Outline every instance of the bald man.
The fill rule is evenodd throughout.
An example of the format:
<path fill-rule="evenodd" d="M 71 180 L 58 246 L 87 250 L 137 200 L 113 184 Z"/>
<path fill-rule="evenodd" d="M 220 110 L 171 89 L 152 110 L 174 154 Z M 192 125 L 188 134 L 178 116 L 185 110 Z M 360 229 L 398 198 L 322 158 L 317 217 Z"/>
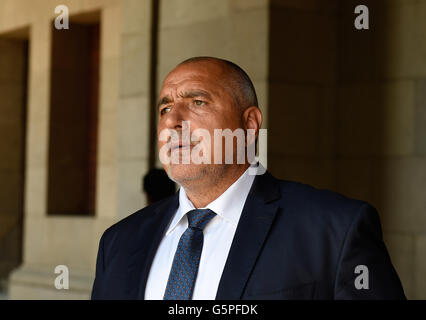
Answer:
<path fill-rule="evenodd" d="M 403 290 L 382 238 L 380 223 L 376 210 L 367 203 L 350 199 L 330 191 L 320 190 L 300 183 L 278 180 L 268 172 L 262 174 L 260 163 L 256 175 L 256 163 L 247 155 L 256 143 L 262 122 L 262 116 L 251 80 L 243 70 L 232 62 L 212 57 L 195 57 L 182 62 L 168 74 L 163 83 L 158 103 L 158 142 L 160 158 L 169 177 L 181 186 L 174 196 L 151 205 L 129 216 L 106 230 L 100 241 L 92 299 L 153 299 L 157 300 L 224 299 L 405 299 Z M 243 133 L 242 144 L 232 137 Z M 225 144 L 231 133 L 231 143 Z M 243 150 L 244 158 L 237 156 Z M 217 130 L 222 134 L 216 139 Z"/>

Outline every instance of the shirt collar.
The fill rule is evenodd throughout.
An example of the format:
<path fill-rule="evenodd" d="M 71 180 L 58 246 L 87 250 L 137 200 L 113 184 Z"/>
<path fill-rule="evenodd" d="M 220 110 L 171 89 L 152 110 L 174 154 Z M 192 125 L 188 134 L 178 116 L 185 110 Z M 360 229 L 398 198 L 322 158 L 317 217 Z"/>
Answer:
<path fill-rule="evenodd" d="M 209 209 L 211 210 L 228 222 L 233 224 L 236 227 L 239 221 L 243 207 L 255 177 L 255 175 L 250 175 L 248 168 L 227 190 L 216 199 L 210 203 L 204 208 L 200 209 Z M 179 207 L 167 231 L 166 235 L 169 235 L 176 227 L 188 212 L 195 209 L 195 208 L 191 201 L 189 200 L 183 187 L 181 186 L 179 193 Z"/>

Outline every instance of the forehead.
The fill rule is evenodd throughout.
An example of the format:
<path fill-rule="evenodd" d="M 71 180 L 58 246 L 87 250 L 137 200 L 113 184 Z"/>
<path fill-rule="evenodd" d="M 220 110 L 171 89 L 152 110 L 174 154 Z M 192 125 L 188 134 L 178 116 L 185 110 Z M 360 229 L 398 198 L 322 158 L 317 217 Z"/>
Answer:
<path fill-rule="evenodd" d="M 201 87 L 210 91 L 223 91 L 225 88 L 225 74 L 220 66 L 210 63 L 189 63 L 191 64 L 178 66 L 167 75 L 163 83 L 162 92 L 170 90 L 183 88 L 188 86 Z"/>

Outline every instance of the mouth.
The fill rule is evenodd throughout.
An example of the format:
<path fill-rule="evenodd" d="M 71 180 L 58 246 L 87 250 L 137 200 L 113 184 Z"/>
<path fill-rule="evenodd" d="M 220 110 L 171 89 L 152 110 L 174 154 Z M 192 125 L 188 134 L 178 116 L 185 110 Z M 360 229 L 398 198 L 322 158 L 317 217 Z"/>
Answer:
<path fill-rule="evenodd" d="M 172 152 L 176 150 L 185 150 L 190 148 L 194 145 L 188 144 L 172 144 L 171 146 L 171 150 Z"/>
<path fill-rule="evenodd" d="M 180 137 L 175 139 L 170 139 L 168 142 L 169 145 L 170 143 L 170 150 L 171 152 L 183 150 L 191 149 L 197 145 L 201 142 L 199 139 L 193 139 L 191 140 Z"/>

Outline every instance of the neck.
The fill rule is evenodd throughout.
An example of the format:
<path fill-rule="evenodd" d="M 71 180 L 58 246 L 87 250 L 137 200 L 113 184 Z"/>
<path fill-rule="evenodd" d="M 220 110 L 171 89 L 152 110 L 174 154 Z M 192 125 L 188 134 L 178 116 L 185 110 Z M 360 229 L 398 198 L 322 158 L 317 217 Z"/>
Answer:
<path fill-rule="evenodd" d="M 197 183 L 184 186 L 187 197 L 191 201 L 195 208 L 201 208 L 205 207 L 210 203 L 216 199 L 228 189 L 245 171 L 249 166 L 249 164 L 241 164 L 243 165 L 233 166 L 229 168 L 225 168 L 222 174 L 215 174 L 213 177 L 209 175 L 204 178 L 204 181 L 200 181 Z"/>

